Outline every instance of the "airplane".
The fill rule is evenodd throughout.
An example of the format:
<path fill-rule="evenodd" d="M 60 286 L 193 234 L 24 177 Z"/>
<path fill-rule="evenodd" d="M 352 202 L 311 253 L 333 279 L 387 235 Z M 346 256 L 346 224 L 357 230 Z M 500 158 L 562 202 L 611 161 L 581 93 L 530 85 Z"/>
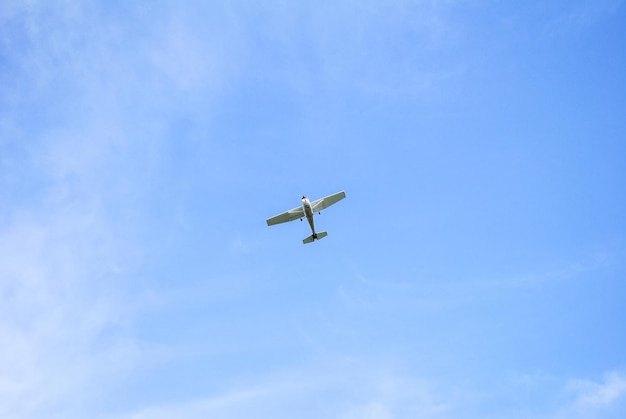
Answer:
<path fill-rule="evenodd" d="M 312 202 L 304 195 L 301 199 L 303 205 L 277 215 L 266 220 L 268 226 L 300 219 L 301 222 L 304 217 L 306 217 L 312 231 L 312 235 L 302 240 L 304 244 L 310 243 L 316 240 L 319 240 L 327 236 L 327 232 L 323 231 L 316 234 L 313 217 L 315 213 L 320 214 L 321 210 L 325 209 L 344 198 L 346 193 L 342 191 L 316 200 Z"/>

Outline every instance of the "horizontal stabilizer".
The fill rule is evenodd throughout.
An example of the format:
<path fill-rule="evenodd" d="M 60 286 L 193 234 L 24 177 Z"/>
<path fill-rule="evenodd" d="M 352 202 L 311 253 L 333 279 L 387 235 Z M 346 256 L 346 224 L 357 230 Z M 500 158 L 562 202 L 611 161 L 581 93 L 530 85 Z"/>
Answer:
<path fill-rule="evenodd" d="M 323 231 L 325 232 L 320 232 L 315 235 L 312 235 L 304 239 L 303 242 L 305 244 L 310 243 L 317 239 L 318 240 L 323 238 L 327 236 L 327 232 Z"/>

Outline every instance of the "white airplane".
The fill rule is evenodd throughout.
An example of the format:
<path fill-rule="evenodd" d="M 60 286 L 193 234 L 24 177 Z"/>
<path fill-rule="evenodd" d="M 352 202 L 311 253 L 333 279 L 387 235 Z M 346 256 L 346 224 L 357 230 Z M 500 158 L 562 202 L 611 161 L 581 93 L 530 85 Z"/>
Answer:
<path fill-rule="evenodd" d="M 327 231 L 316 233 L 314 226 L 314 222 L 313 217 L 315 213 L 319 213 L 333 204 L 346 197 L 345 192 L 342 191 L 311 202 L 309 200 L 306 196 L 301 196 L 302 206 L 290 210 L 277 215 L 266 220 L 268 226 L 291 221 L 298 219 L 302 220 L 306 216 L 312 232 L 312 235 L 303 240 L 304 244 L 310 243 L 317 239 L 318 240 L 327 236 Z"/>

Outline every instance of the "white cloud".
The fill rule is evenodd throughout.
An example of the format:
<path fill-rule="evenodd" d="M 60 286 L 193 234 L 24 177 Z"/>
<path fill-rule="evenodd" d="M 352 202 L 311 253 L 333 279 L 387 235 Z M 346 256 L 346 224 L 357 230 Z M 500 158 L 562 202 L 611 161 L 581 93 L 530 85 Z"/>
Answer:
<path fill-rule="evenodd" d="M 586 409 L 605 408 L 617 403 L 626 396 L 626 377 L 617 372 L 611 372 L 605 376 L 603 382 L 596 382 L 588 380 L 572 380 L 568 387 L 577 394 L 575 405 L 582 409 Z"/>
<path fill-rule="evenodd" d="M 487 410 L 482 406 L 478 406 L 484 417 L 500 417 L 558 419 L 615 419 L 624 417 L 625 410 L 626 380 L 622 373 L 614 371 L 605 374 L 602 380 L 596 381 L 578 378 L 572 379 L 566 379 L 544 371 L 519 375 L 502 383 L 493 383 L 492 388 L 478 388 L 482 392 L 489 395 L 490 400 L 496 400 L 507 410 Z"/>

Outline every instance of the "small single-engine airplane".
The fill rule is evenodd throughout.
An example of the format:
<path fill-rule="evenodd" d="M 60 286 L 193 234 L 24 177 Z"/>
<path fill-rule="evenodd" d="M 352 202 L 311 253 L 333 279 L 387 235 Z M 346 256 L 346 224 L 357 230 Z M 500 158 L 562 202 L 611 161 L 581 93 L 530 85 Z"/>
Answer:
<path fill-rule="evenodd" d="M 310 243 L 317 239 L 318 240 L 327 236 L 327 231 L 316 233 L 314 226 L 314 222 L 313 217 L 315 213 L 319 213 L 333 204 L 346 197 L 345 192 L 342 191 L 311 202 L 309 200 L 306 196 L 301 196 L 302 206 L 290 210 L 270 218 L 266 220 L 268 226 L 291 221 L 298 219 L 302 220 L 306 216 L 312 232 L 312 235 L 303 240 L 304 244 Z"/>

